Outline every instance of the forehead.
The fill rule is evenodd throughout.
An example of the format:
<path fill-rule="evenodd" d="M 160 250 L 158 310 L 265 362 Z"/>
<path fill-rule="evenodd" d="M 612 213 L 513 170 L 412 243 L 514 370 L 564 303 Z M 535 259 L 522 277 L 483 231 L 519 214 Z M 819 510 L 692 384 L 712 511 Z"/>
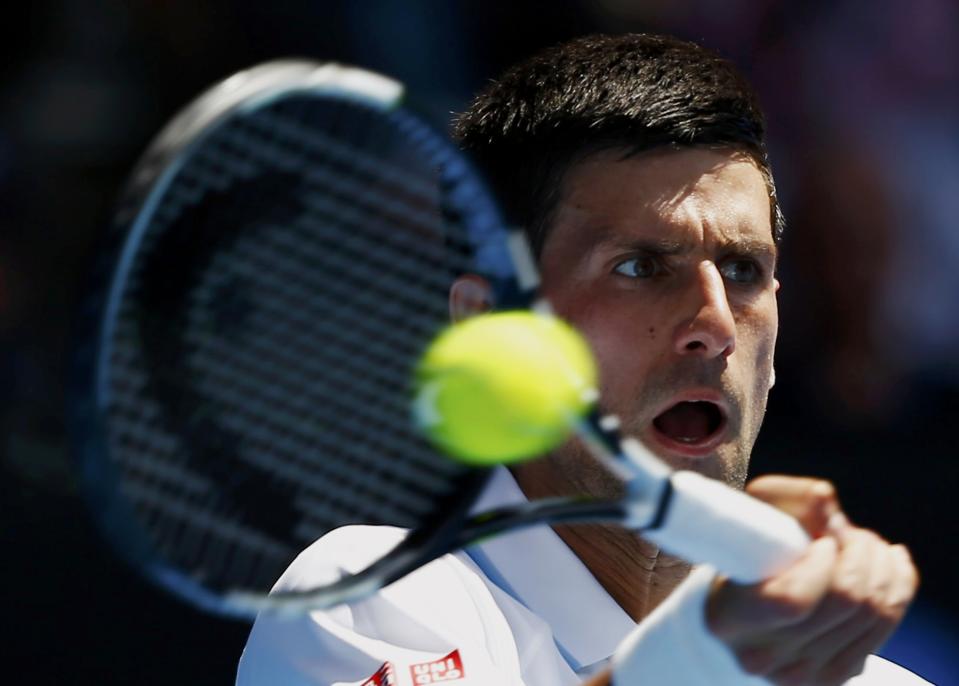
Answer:
<path fill-rule="evenodd" d="M 774 250 L 770 212 L 770 200 L 763 175 L 750 157 L 737 151 L 693 148 L 660 150 L 629 156 L 621 149 L 597 153 L 571 166 L 564 177 L 545 249 L 559 241 L 578 250 L 589 249 L 597 244 L 638 239 L 663 238 L 680 241 L 690 240 L 698 242 L 707 238 L 725 243 L 763 244 Z"/>

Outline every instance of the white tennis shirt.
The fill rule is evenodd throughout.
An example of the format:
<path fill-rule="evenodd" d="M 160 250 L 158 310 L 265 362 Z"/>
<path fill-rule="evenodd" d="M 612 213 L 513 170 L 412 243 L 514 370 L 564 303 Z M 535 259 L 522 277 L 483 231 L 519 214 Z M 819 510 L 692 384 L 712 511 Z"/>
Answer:
<path fill-rule="evenodd" d="M 764 680 L 742 674 L 725 646 L 709 634 L 703 621 L 704 604 L 713 574 L 707 567 L 698 569 L 638 627 L 606 592 L 560 538 L 548 527 L 535 527 L 489 540 L 466 551 L 444 556 L 361 602 L 290 619 L 263 614 L 256 620 L 239 664 L 237 686 L 412 686 L 447 683 L 453 686 L 573 686 L 606 666 L 622 643 L 615 662 L 628 672 L 641 664 L 644 683 L 678 685 L 709 684 L 713 686 L 766 684 Z M 359 570 L 400 542 L 405 531 L 389 527 L 350 526 L 330 533 L 301 553 L 276 584 L 275 589 L 309 588 Z M 917 686 L 929 683 L 879 657 L 870 657 L 862 674 L 848 682 L 848 686 Z M 525 499 L 508 470 L 499 469 L 476 506 L 480 510 Z M 620 678 L 615 686 L 628 686 Z"/>

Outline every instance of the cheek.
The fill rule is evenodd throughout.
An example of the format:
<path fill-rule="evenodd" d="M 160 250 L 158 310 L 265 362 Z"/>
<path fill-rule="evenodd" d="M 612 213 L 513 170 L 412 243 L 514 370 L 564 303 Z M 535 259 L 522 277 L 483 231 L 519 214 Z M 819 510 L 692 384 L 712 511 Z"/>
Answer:
<path fill-rule="evenodd" d="M 573 322 L 588 340 L 600 369 L 600 390 L 606 406 L 614 408 L 636 396 L 651 368 L 661 356 L 657 351 L 657 346 L 661 346 L 665 337 L 656 326 L 645 323 L 634 315 L 615 312 L 606 309 L 590 308 L 579 315 Z"/>
<path fill-rule="evenodd" d="M 747 363 L 756 369 L 756 387 L 764 392 L 768 390 L 772 379 L 774 354 L 778 333 L 778 314 L 775 297 L 771 296 L 768 302 L 747 312 L 737 325 L 737 351 L 744 353 Z"/>

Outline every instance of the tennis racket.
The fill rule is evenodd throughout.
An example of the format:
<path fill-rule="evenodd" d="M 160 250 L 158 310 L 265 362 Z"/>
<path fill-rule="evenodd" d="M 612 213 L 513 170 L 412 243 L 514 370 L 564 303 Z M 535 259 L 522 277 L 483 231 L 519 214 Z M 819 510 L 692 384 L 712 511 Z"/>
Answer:
<path fill-rule="evenodd" d="M 488 536 L 531 524 L 585 521 L 620 522 L 693 562 L 711 562 L 735 579 L 755 582 L 796 557 L 808 542 L 798 523 L 778 511 L 694 473 L 674 473 L 635 441 L 618 436 L 615 419 L 595 411 L 577 429 L 596 454 L 628 484 L 622 500 L 553 499 L 472 515 L 468 511 L 492 473 L 450 461 L 422 437 L 411 422 L 412 372 L 426 345 L 448 324 L 448 287 L 459 273 L 478 273 L 494 285 L 498 303 L 521 307 L 536 302 L 537 273 L 520 234 L 508 232 L 495 203 L 460 151 L 405 107 L 403 86 L 389 78 L 353 67 L 282 60 L 240 72 L 206 92 L 171 121 L 136 166 L 99 265 L 83 324 L 72 407 L 83 481 L 101 527 L 123 556 L 153 580 L 194 605 L 219 614 L 248 617 L 263 609 L 307 610 L 359 599 L 437 557 Z M 352 523 L 397 525 L 411 530 L 402 543 L 368 568 L 319 589 L 268 595 L 270 588 L 299 551 L 333 529 Z"/>

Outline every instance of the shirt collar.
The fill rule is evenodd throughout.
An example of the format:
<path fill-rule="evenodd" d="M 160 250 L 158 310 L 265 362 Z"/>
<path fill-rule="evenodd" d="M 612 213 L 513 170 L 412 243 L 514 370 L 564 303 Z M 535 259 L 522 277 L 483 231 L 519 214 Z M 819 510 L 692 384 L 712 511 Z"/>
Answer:
<path fill-rule="evenodd" d="M 562 649 L 582 667 L 610 657 L 623 637 L 637 625 L 600 585 L 586 567 L 549 526 L 541 525 L 513 532 L 493 538 L 478 545 L 483 560 L 480 565 L 494 583 L 500 586 L 504 580 L 509 587 L 504 589 L 551 626 L 554 637 Z M 474 506 L 474 512 L 527 500 L 507 468 L 497 468 L 486 488 Z"/>

